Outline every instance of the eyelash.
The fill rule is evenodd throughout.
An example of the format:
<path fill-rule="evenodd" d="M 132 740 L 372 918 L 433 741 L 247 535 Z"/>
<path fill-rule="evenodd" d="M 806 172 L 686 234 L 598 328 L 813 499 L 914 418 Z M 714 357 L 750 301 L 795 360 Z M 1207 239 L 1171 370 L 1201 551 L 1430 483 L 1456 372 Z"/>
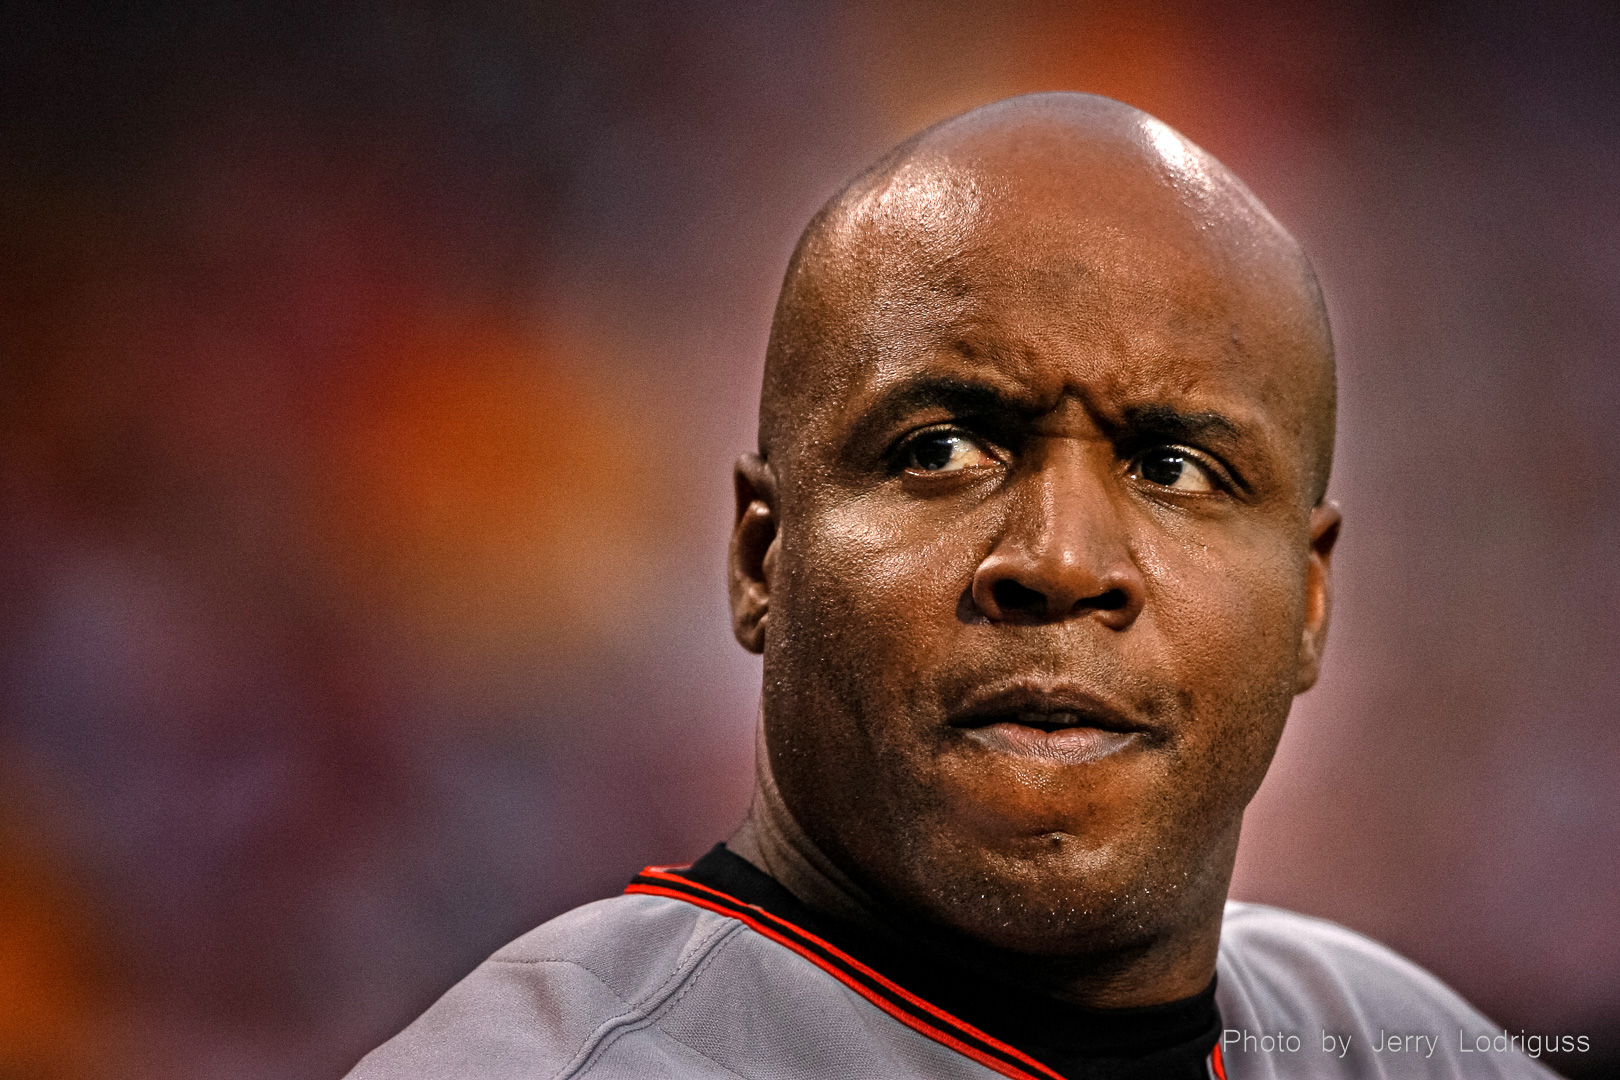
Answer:
<path fill-rule="evenodd" d="M 1144 460 L 1152 453 L 1167 452 L 1182 455 L 1199 466 L 1218 490 L 1224 493 L 1234 494 L 1240 486 L 1235 475 L 1223 462 L 1206 452 L 1178 443 L 1157 443 L 1135 451 L 1126 459 L 1129 472 L 1138 473 Z M 1155 481 L 1147 480 L 1151 485 Z"/>
<path fill-rule="evenodd" d="M 945 436 L 961 438 L 976 445 L 990 457 L 1001 461 L 1004 455 L 999 446 L 978 433 L 957 424 L 937 424 L 908 433 L 898 441 L 888 455 L 891 472 L 900 473 L 908 471 L 907 458 L 926 439 Z"/>

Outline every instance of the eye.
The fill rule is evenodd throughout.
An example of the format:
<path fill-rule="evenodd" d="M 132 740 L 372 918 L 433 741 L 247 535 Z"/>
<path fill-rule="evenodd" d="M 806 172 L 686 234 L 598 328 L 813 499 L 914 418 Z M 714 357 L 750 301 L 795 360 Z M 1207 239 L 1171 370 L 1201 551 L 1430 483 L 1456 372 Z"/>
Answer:
<path fill-rule="evenodd" d="M 1218 490 L 1220 486 L 1212 468 L 1193 452 L 1180 448 L 1171 446 L 1152 449 L 1138 456 L 1132 466 L 1132 473 L 1153 484 L 1183 493 L 1209 493 Z"/>
<path fill-rule="evenodd" d="M 920 433 L 902 446 L 899 456 L 900 466 L 908 471 L 930 473 L 954 472 L 995 464 L 995 459 L 972 438 L 960 432 L 948 430 L 934 430 Z"/>

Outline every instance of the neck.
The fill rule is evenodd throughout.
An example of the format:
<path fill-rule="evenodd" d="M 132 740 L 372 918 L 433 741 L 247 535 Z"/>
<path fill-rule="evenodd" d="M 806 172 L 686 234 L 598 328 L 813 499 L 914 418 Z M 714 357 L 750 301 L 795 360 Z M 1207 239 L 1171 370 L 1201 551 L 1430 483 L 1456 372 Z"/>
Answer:
<path fill-rule="evenodd" d="M 1223 877 L 1210 918 L 1204 918 L 1177 939 L 1107 955 L 1041 957 L 988 948 L 921 924 L 873 895 L 833 862 L 804 832 L 785 804 L 770 772 L 761 732 L 758 744 L 755 793 L 746 820 L 727 841 L 727 848 L 773 878 L 806 905 L 887 941 L 932 953 L 940 950 L 974 972 L 1073 1004 L 1096 1008 L 1114 1008 L 1157 1004 L 1191 997 L 1203 991 L 1213 979 L 1226 881 Z M 1235 856 L 1236 834 L 1229 844 Z"/>
<path fill-rule="evenodd" d="M 803 831 L 784 804 L 770 771 L 761 739 L 755 791 L 747 818 L 726 843 L 727 848 L 769 875 L 808 906 L 883 937 L 893 937 L 897 933 L 884 908 L 820 851 Z"/>

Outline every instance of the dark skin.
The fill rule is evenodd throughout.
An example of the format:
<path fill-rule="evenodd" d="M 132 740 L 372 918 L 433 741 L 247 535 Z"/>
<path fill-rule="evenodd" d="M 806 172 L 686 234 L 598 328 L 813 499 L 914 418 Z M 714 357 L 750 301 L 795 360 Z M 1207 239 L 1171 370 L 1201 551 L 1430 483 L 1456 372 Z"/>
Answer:
<path fill-rule="evenodd" d="M 763 740 L 755 805 L 730 845 L 814 906 L 957 957 L 981 973 L 1096 1008 L 1148 1005 L 1192 996 L 1210 983 L 1243 810 L 1265 774 L 1294 696 L 1315 682 L 1329 615 L 1329 562 L 1340 514 L 1322 498 L 1332 448 L 1332 349 L 1313 275 L 1295 243 L 1223 167 L 1141 112 L 1085 95 L 1039 95 L 978 110 L 920 136 L 845 190 L 809 227 L 788 274 L 767 360 L 760 452 L 739 461 L 729 584 L 737 640 L 764 655 Z"/>

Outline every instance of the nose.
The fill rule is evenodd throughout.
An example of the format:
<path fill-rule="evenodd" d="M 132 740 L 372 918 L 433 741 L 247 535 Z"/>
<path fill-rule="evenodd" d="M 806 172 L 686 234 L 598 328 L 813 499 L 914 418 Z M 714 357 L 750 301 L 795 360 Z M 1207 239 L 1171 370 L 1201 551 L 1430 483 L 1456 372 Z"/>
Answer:
<path fill-rule="evenodd" d="M 1142 611 L 1146 590 L 1142 573 L 1131 556 L 1120 509 L 1109 495 L 1106 478 L 1087 462 L 1083 446 L 1053 453 L 1007 493 L 1013 504 L 994 546 L 974 572 L 970 594 L 976 608 L 993 623 L 1053 623 L 1090 616 L 1112 629 L 1125 630 Z"/>

